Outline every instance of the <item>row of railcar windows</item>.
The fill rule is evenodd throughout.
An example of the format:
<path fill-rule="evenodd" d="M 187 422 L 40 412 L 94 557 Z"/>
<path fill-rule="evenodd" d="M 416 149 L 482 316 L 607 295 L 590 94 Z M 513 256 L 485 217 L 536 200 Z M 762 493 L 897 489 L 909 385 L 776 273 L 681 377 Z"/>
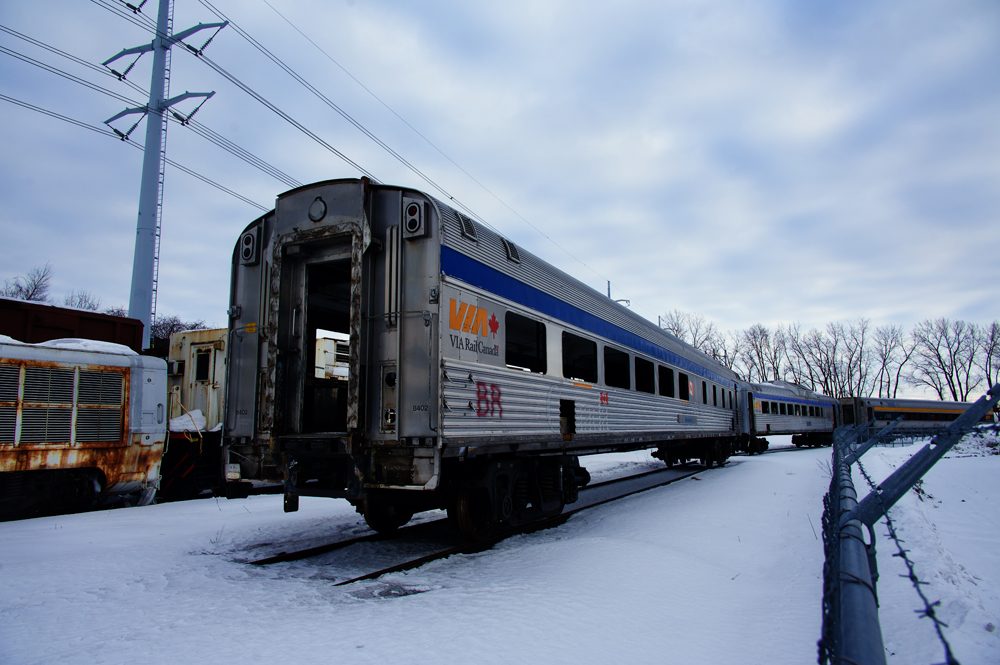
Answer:
<path fill-rule="evenodd" d="M 633 365 L 636 391 L 691 401 L 690 376 L 678 371 L 678 383 L 674 383 L 674 370 L 637 356 L 631 364 L 629 353 L 606 345 L 603 350 L 604 384 L 610 387 L 632 389 Z M 505 344 L 506 362 L 508 366 L 543 374 L 547 372 L 546 343 L 546 329 L 543 323 L 513 312 L 507 312 L 505 318 L 506 340 Z M 596 341 L 563 331 L 562 336 L 562 368 L 564 378 L 590 383 L 598 383 L 598 345 Z M 711 384 L 711 402 L 713 406 L 727 408 L 727 391 L 719 386 Z M 709 404 L 708 382 L 701 381 L 701 402 Z M 728 393 L 728 408 L 733 409 L 733 394 L 731 389 Z"/>
<path fill-rule="evenodd" d="M 783 402 L 771 401 L 773 402 L 761 401 L 761 408 L 762 414 L 802 416 L 825 418 L 825 408 L 795 404 L 787 404 Z"/>

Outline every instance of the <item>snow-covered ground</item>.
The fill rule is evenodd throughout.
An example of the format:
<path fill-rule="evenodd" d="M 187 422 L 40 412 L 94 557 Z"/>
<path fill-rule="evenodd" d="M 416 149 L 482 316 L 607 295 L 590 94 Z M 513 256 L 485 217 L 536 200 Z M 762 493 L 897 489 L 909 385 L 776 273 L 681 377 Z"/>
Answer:
<path fill-rule="evenodd" d="M 0 663 L 218 663 L 222 662 L 369 663 L 814 663 L 820 632 L 823 552 L 820 536 L 822 497 L 828 487 L 830 448 L 733 458 L 727 466 L 575 515 L 558 528 L 510 538 L 489 551 L 437 561 L 410 572 L 346 586 L 333 586 L 347 576 L 336 555 L 262 568 L 239 562 L 272 552 L 317 544 L 338 535 L 367 530 L 347 502 L 303 497 L 299 513 L 283 514 L 280 496 L 257 496 L 244 500 L 212 499 L 0 523 Z M 921 497 L 911 491 L 892 512 L 932 599 L 940 598 L 950 640 L 961 663 L 1000 663 L 1000 567 L 1000 456 L 963 456 L 992 451 L 982 443 L 948 455 L 924 480 Z M 890 663 L 940 663 L 942 652 L 929 622 L 917 618 L 918 599 L 879 526 L 881 619 Z M 596 480 L 657 467 L 645 452 L 586 459 Z M 871 451 L 862 462 L 879 479 L 919 448 L 911 447 Z"/>

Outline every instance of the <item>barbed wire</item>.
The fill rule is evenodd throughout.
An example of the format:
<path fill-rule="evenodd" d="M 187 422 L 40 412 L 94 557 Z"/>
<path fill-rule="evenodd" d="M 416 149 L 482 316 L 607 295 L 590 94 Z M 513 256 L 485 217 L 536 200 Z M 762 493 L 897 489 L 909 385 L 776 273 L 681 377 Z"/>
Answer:
<path fill-rule="evenodd" d="M 945 665 L 960 665 L 959 661 L 954 656 L 950 645 L 944 635 L 942 628 L 949 627 L 937 615 L 935 608 L 941 604 L 940 599 L 931 603 L 920 587 L 931 583 L 920 580 L 915 571 L 915 564 L 908 556 L 909 551 L 903 547 L 903 543 L 888 512 L 883 503 L 880 491 L 859 459 L 856 463 L 859 470 L 867 482 L 879 503 L 882 513 L 885 517 L 888 534 L 897 547 L 897 553 L 891 556 L 903 559 L 909 574 L 899 576 L 909 579 L 924 605 L 924 610 L 914 610 L 922 618 L 926 617 L 931 619 L 934 625 L 936 633 L 944 649 L 946 658 Z"/>

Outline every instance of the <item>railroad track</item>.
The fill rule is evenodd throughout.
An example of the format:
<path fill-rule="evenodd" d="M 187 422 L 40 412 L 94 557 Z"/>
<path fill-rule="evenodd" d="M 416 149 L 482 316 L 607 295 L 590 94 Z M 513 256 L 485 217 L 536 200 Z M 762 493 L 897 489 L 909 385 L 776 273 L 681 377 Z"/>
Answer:
<path fill-rule="evenodd" d="M 377 578 L 387 574 L 409 570 L 433 561 L 459 554 L 471 554 L 487 550 L 508 537 L 555 527 L 565 522 L 576 513 L 645 491 L 670 484 L 706 471 L 702 465 L 687 465 L 670 469 L 662 468 L 595 483 L 580 490 L 580 497 L 574 508 L 555 516 L 507 530 L 488 539 L 474 543 L 462 542 L 409 558 L 404 561 L 335 583 L 340 586 Z M 285 552 L 246 563 L 256 566 L 265 566 L 310 558 L 358 545 L 383 541 L 402 541 L 428 538 L 439 543 L 443 540 L 457 540 L 458 536 L 451 531 L 447 517 L 409 525 L 389 534 L 370 533 L 292 552 Z"/>

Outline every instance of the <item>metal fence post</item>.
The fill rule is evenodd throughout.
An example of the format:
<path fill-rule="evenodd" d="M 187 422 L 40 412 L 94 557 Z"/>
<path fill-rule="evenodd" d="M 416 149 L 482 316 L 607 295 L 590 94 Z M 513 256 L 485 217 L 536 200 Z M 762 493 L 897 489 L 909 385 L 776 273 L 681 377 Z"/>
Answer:
<path fill-rule="evenodd" d="M 838 629 L 835 633 L 839 658 L 843 662 L 864 665 L 885 665 L 885 654 L 878 614 L 877 596 L 870 565 L 870 551 L 864 540 L 864 530 L 860 521 L 856 519 L 844 520 L 857 507 L 857 496 L 852 480 L 850 466 L 846 461 L 844 446 L 840 445 L 834 449 L 839 499 L 839 554 L 840 564 L 838 573 L 839 603 Z M 874 548 L 874 539 L 869 546 Z"/>

